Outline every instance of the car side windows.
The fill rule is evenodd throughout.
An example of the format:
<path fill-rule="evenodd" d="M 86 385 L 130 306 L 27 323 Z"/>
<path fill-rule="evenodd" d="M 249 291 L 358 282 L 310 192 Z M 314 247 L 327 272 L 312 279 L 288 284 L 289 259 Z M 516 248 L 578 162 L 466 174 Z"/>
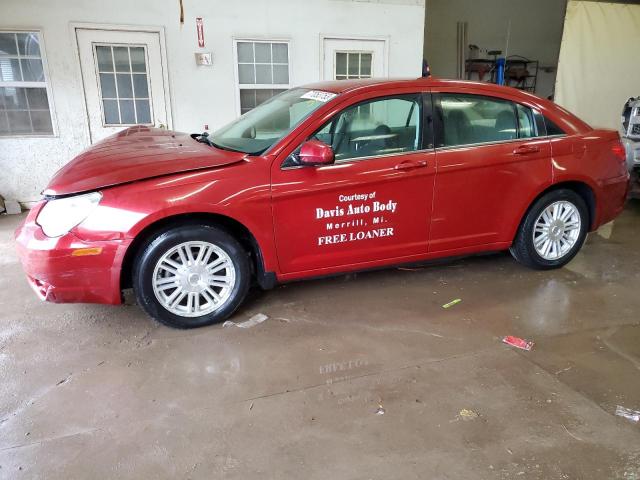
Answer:
<path fill-rule="evenodd" d="M 324 128 L 319 133 L 318 138 L 323 141 L 330 140 L 337 161 L 365 157 L 369 157 L 407 152 L 418 150 L 420 146 L 421 108 L 420 96 L 411 95 L 386 98 L 359 103 L 343 110 L 331 123 L 329 127 L 330 137 L 323 140 Z"/>
<path fill-rule="evenodd" d="M 486 143 L 516 139 L 518 134 L 516 111 L 512 102 L 504 100 L 476 95 L 462 94 L 439 94 L 438 113 L 441 123 L 442 133 L 437 146 L 449 147 L 480 143 Z"/>
<path fill-rule="evenodd" d="M 346 108 L 335 116 L 311 137 L 330 145 L 333 149 L 336 161 L 378 156 L 415 151 L 421 148 L 422 108 L 422 100 L 420 95 L 402 95 L 365 101 Z M 286 163 L 291 164 L 291 156 Z"/>
<path fill-rule="evenodd" d="M 442 93 L 437 95 L 435 105 L 439 128 L 436 128 L 436 146 L 441 147 L 452 147 L 483 143 L 492 143 L 520 139 L 524 139 L 566 134 L 563 130 L 535 109 L 503 99 L 478 95 L 464 94 Z"/>

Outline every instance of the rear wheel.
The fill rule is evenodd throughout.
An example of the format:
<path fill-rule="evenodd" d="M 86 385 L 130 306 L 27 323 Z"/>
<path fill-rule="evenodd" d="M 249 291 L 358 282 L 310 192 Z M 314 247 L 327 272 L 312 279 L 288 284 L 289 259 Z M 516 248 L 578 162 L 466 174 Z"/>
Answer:
<path fill-rule="evenodd" d="M 569 262 L 578 252 L 582 246 L 587 234 L 589 218 L 587 207 L 583 199 L 576 192 L 566 189 L 560 189 L 549 192 L 536 201 L 523 220 L 510 251 L 516 260 L 529 267 L 537 269 L 545 269 L 560 268 Z"/>
<path fill-rule="evenodd" d="M 148 241 L 134 267 L 133 282 L 138 302 L 151 317 L 169 326 L 179 328 L 191 328 L 217 323 L 229 317 L 241 303 L 248 291 L 250 280 L 250 267 L 247 253 L 233 237 L 221 229 L 206 225 L 186 225 L 159 233 Z"/>

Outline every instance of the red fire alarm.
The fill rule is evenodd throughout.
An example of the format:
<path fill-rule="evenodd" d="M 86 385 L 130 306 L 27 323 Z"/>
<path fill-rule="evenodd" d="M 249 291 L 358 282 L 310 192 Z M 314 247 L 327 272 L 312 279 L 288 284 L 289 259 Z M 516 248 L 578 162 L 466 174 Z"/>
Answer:
<path fill-rule="evenodd" d="M 203 19 L 199 16 L 196 20 L 197 33 L 198 41 L 198 46 L 202 49 L 205 45 L 203 26 Z"/>

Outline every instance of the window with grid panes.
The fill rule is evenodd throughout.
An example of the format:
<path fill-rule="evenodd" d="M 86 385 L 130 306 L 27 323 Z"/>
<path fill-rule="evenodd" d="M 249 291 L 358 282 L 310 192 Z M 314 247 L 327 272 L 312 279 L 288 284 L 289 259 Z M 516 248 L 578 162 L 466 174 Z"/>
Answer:
<path fill-rule="evenodd" d="M 104 125 L 121 125 L 152 124 L 152 118 L 148 69 L 147 70 L 146 50 L 143 46 L 105 45 L 95 45 L 95 56 L 97 65 L 102 105 Z"/>
<path fill-rule="evenodd" d="M 53 131 L 45 74 L 43 65 L 40 36 L 37 32 L 18 32 L 0 31 L 0 136 L 33 135 L 52 135 Z"/>
<path fill-rule="evenodd" d="M 258 41 L 236 41 L 238 66 L 238 77 L 241 115 L 245 113 L 274 96 L 290 88 L 289 77 L 288 43 L 284 42 Z"/>
<path fill-rule="evenodd" d="M 372 53 L 368 52 L 335 52 L 335 73 L 334 77 L 336 80 L 353 79 L 371 78 L 372 60 Z"/>

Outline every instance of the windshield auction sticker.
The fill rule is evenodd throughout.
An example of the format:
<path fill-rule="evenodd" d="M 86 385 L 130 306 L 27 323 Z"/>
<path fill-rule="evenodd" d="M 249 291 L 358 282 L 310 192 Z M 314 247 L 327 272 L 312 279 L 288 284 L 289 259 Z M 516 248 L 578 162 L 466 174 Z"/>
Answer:
<path fill-rule="evenodd" d="M 327 235 L 322 235 L 317 238 L 317 246 L 333 245 L 335 244 L 394 236 L 394 228 L 387 226 L 397 211 L 398 203 L 392 199 L 380 200 L 376 198 L 376 192 L 346 195 L 342 194 L 337 197 L 337 206 L 330 208 L 315 208 L 315 220 L 324 222 Z"/>
<path fill-rule="evenodd" d="M 301 98 L 315 100 L 321 102 L 326 102 L 330 100 L 336 96 L 336 94 L 328 92 L 313 90 L 311 90 L 302 95 Z"/>

